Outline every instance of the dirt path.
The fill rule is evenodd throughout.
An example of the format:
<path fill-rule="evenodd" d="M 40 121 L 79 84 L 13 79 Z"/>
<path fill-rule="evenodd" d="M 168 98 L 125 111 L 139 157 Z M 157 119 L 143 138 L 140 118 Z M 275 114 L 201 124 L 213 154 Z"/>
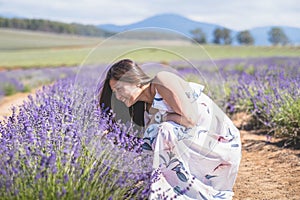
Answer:
<path fill-rule="evenodd" d="M 0 120 L 3 120 L 5 115 L 6 116 L 7 116 L 11 115 L 12 111 L 11 112 L 11 107 L 14 106 L 22 105 L 24 100 L 26 100 L 29 94 L 32 94 L 30 93 L 18 93 L 16 94 L 11 96 L 7 96 L 1 99 L 0 102 Z"/>
<path fill-rule="evenodd" d="M 241 131 L 242 145 L 242 160 L 234 190 L 235 193 L 234 200 L 286 200 L 300 200 L 300 150 L 294 150 L 278 147 L 276 140 L 267 141 L 265 136 L 255 134 L 250 131 Z M 18 105 L 22 104 L 23 100 L 26 100 L 29 93 L 21 93 L 8 97 L 6 97 L 0 101 L 0 119 L 3 119 L 3 115 L 8 115 L 11 113 L 10 109 L 11 105 Z M 237 126 L 240 126 L 245 116 L 238 116 L 234 121 Z"/>
<path fill-rule="evenodd" d="M 278 139 L 272 139 L 268 142 L 266 136 L 254 134 L 256 132 L 246 131 L 241 131 L 242 145 L 242 159 L 238 175 L 234 189 L 235 195 L 233 200 L 300 200 L 300 150 L 293 150 L 280 147 Z M 239 123 L 235 121 L 237 125 Z"/>
<path fill-rule="evenodd" d="M 3 120 L 5 116 L 10 116 L 12 113 L 12 109 L 11 111 L 12 106 L 14 106 L 18 107 L 18 106 L 23 104 L 23 101 L 25 101 L 28 99 L 28 95 L 34 95 L 37 91 L 42 89 L 42 86 L 40 87 L 34 89 L 33 88 L 31 92 L 23 93 L 19 93 L 9 96 L 5 96 L 7 97 L 0 98 L 0 120 Z"/>

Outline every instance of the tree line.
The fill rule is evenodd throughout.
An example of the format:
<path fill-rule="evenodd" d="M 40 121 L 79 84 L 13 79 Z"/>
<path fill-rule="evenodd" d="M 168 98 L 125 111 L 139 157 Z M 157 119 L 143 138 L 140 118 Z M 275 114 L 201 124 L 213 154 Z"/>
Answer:
<path fill-rule="evenodd" d="M 272 45 L 285 45 L 289 43 L 289 39 L 288 38 L 282 29 L 278 27 L 272 27 L 268 33 L 268 38 Z M 213 40 L 212 42 L 216 44 L 221 44 L 228 45 L 232 44 L 233 39 L 235 39 L 231 36 L 231 32 L 229 29 L 225 28 L 216 28 L 213 33 Z M 240 45 L 252 45 L 256 42 L 254 38 L 248 30 L 244 30 L 246 31 L 241 31 L 236 35 L 236 39 Z M 207 43 L 207 39 L 205 33 L 199 28 L 197 28 L 191 31 L 191 33 L 194 41 L 195 41 L 202 44 Z"/>
<path fill-rule="evenodd" d="M 99 29 L 99 28 L 93 25 L 84 25 L 76 23 L 66 23 L 47 20 L 40 19 L 36 19 L 6 18 L 0 17 L 0 27 L 5 28 L 22 29 L 36 31 L 52 32 L 55 33 L 70 34 L 87 36 L 108 37 L 116 33 Z M 217 44 L 221 44 L 228 45 L 232 44 L 234 38 L 231 35 L 231 31 L 226 28 L 216 28 L 213 33 L 213 43 Z M 282 29 L 278 27 L 274 27 L 268 32 L 269 40 L 274 46 L 279 44 L 284 45 L 290 43 L 288 38 Z M 251 45 L 255 43 L 254 38 L 248 30 L 238 32 L 236 39 L 239 44 L 246 45 Z M 199 28 L 197 28 L 193 30 L 191 32 L 194 41 L 202 44 L 207 43 L 207 39 L 205 33 Z"/>
<path fill-rule="evenodd" d="M 87 36 L 93 36 L 108 37 L 112 35 L 113 35 L 113 33 L 103 30 L 100 29 L 95 26 L 91 25 L 84 25 L 75 23 L 71 23 L 71 24 L 53 21 L 48 20 L 36 19 L 30 19 L 10 18 L 12 19 L 0 17 L 0 27 L 5 28 L 22 29 L 36 31 L 40 31 L 56 33 L 67 34 L 71 34 Z"/>

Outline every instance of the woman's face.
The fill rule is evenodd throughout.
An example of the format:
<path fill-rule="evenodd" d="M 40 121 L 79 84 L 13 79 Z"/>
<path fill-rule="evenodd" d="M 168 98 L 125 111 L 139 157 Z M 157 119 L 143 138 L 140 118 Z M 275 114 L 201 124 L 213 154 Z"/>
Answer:
<path fill-rule="evenodd" d="M 135 103 L 136 101 L 137 103 L 138 98 L 142 91 L 136 84 L 126 82 L 118 80 L 111 79 L 109 82 L 110 86 L 112 90 L 115 94 L 117 99 L 121 101 L 128 107 L 129 107 Z"/>

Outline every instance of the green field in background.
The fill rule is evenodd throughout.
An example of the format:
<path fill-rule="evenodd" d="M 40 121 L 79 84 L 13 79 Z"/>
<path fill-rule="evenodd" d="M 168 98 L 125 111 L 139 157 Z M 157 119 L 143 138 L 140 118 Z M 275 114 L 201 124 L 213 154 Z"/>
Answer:
<path fill-rule="evenodd" d="M 264 57 L 277 56 L 300 56 L 300 47 L 283 46 L 269 47 L 243 46 L 199 45 L 193 44 L 187 41 L 159 41 L 157 40 L 153 41 L 131 40 L 125 39 L 121 40 L 63 35 L 51 34 L 26 31 L 20 31 L 4 29 L 0 29 L 0 68 L 5 68 L 7 69 L 14 68 L 47 67 L 64 66 L 74 66 L 82 64 L 107 63 L 118 59 L 124 57 L 130 58 L 140 62 L 147 61 L 153 61 L 166 62 L 185 59 L 202 60 L 206 60 L 210 58 L 216 59 L 229 58 Z"/>

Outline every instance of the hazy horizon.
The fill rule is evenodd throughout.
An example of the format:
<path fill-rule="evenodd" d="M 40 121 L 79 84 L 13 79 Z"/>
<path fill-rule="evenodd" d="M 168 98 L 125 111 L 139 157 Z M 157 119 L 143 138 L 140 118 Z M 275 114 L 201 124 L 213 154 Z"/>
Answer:
<path fill-rule="evenodd" d="M 113 0 L 98 1 L 96 0 L 55 0 L 47 2 L 43 2 L 36 0 L 29 0 L 25 1 L 17 0 L 0 0 L 0 16 L 7 17 L 29 18 L 44 19 L 69 23 L 78 23 L 96 25 L 110 24 L 119 25 L 126 25 L 137 22 L 156 15 L 165 14 L 177 14 L 192 20 L 205 23 L 216 24 L 235 30 L 243 30 L 268 26 L 286 26 L 300 28 L 300 4 L 295 0 L 288 0 L 284 1 L 276 0 L 266 0 L 264 1 L 256 0 L 249 2 L 234 0 L 229 0 L 225 3 L 218 0 L 203 1 L 191 0 L 186 4 L 178 0 L 166 0 L 162 2 L 158 0 L 148 1 L 133 0 L 124 2 Z"/>

